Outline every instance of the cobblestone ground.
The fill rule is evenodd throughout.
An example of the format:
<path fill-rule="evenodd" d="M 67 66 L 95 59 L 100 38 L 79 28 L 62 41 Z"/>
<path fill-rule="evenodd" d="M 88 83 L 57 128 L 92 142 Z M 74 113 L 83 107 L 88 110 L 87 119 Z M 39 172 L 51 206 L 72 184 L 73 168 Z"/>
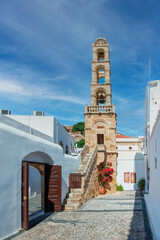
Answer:
<path fill-rule="evenodd" d="M 41 194 L 39 194 L 29 199 L 29 214 L 32 214 L 37 212 L 41 210 Z"/>
<path fill-rule="evenodd" d="M 58 240 L 97 240 L 101 239 L 124 240 L 145 240 L 143 239 L 152 240 L 152 235 L 150 229 L 149 223 L 147 217 L 144 200 L 140 193 L 132 191 L 117 192 L 117 194 L 107 195 L 100 196 L 89 201 L 79 209 L 76 211 L 55 213 L 33 228 L 28 231 L 24 232 L 18 236 L 13 239 L 20 240 L 33 240 L 51 240 L 49 239 Z"/>

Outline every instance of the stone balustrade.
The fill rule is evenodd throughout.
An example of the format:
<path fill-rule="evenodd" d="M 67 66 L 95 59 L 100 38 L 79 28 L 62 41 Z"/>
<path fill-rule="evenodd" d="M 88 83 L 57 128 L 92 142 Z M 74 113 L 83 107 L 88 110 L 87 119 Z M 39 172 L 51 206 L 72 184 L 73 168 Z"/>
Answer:
<path fill-rule="evenodd" d="M 81 174 L 81 179 L 82 177 L 81 181 L 82 180 L 81 184 L 81 188 L 84 189 L 86 187 L 86 183 L 88 183 L 88 181 L 91 175 L 92 175 L 93 165 L 94 165 L 96 161 L 97 147 L 98 146 L 96 146 L 93 151 L 88 161 L 87 162 L 85 167 L 82 173 Z"/>
<path fill-rule="evenodd" d="M 98 105 L 94 106 L 91 106 L 85 105 L 85 113 L 115 113 L 115 106 L 114 104 L 112 105 L 106 106 L 108 105 L 102 106 Z"/>

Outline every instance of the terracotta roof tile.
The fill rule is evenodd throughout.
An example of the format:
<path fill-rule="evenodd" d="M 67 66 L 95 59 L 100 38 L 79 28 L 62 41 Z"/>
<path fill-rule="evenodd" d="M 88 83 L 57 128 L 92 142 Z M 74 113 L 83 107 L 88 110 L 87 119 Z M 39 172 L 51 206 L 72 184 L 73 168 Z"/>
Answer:
<path fill-rule="evenodd" d="M 116 138 L 133 138 L 133 137 L 122 135 L 118 134 L 117 133 Z"/>

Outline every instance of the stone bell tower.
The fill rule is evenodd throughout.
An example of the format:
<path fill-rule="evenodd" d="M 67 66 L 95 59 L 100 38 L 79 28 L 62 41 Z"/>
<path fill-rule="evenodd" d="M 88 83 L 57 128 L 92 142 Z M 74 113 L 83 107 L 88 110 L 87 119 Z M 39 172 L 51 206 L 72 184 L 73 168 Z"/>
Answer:
<path fill-rule="evenodd" d="M 109 51 L 109 45 L 107 41 L 103 38 L 99 38 L 92 44 L 93 50 L 92 72 L 91 93 L 91 106 L 86 105 L 85 108 L 85 144 L 90 147 L 90 151 L 91 153 L 97 144 L 97 167 L 99 168 L 104 165 L 106 161 L 112 162 L 112 167 L 113 165 L 114 171 L 113 180 L 111 184 L 111 192 L 116 192 L 116 162 L 117 158 L 116 143 L 116 118 L 115 107 L 112 103 L 111 83 L 110 78 L 111 74 L 110 70 Z"/>

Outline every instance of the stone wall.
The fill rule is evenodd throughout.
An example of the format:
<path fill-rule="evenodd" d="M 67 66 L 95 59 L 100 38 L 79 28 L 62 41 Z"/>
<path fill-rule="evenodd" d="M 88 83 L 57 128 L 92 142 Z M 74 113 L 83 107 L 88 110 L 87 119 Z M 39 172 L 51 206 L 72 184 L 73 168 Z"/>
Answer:
<path fill-rule="evenodd" d="M 97 164 L 94 164 L 91 170 L 90 178 L 88 180 L 85 185 L 85 189 L 84 194 L 82 200 L 82 204 L 83 204 L 89 200 L 97 196 L 98 196 L 99 192 L 99 185 L 97 176 L 98 172 L 96 165 Z"/>

